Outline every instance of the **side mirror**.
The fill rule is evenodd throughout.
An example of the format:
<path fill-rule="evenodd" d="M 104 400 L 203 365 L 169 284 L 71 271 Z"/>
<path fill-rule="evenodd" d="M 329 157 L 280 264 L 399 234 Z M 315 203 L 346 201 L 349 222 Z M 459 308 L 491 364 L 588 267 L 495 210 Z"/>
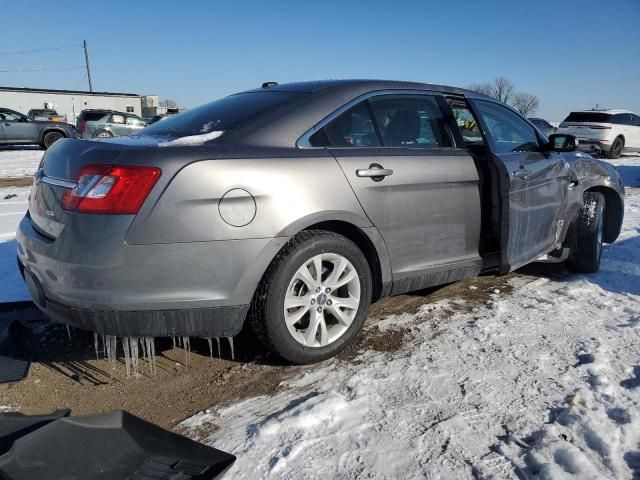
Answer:
<path fill-rule="evenodd" d="M 576 150 L 578 145 L 578 141 L 575 136 L 566 134 L 552 134 L 549 136 L 548 151 L 565 152 L 572 152 Z"/>
<path fill-rule="evenodd" d="M 26 122 L 30 121 L 29 117 L 23 116 L 19 118 L 19 122 Z"/>

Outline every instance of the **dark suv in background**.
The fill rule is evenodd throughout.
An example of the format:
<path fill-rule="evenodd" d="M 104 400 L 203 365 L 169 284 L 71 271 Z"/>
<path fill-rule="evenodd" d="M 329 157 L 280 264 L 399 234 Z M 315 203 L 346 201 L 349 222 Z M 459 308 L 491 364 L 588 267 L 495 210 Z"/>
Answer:
<path fill-rule="evenodd" d="M 83 138 L 106 138 L 129 135 L 135 133 L 146 126 L 147 124 L 144 120 L 135 114 L 103 109 L 88 109 L 82 111 L 77 120 L 77 128 L 80 132 Z"/>
<path fill-rule="evenodd" d="M 53 143 L 62 138 L 78 138 L 79 134 L 73 125 L 63 122 L 34 120 L 27 116 L 16 111 L 4 108 L 0 108 L 0 144 L 18 144 L 27 145 L 38 144 L 45 148 L 49 148 Z"/>

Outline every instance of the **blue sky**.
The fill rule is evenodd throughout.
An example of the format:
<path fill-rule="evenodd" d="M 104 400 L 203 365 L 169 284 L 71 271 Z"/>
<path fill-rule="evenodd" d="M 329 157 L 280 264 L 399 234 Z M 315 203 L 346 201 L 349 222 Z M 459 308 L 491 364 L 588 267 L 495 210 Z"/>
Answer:
<path fill-rule="evenodd" d="M 553 120 L 561 120 L 569 110 L 599 106 L 628 108 L 640 112 L 640 0 L 538 0 L 531 2 L 505 0 L 445 1 L 328 1 L 164 1 L 144 2 L 112 0 L 108 2 L 32 1 L 3 2 L 0 35 L 0 70 L 50 69 L 83 65 L 81 47 L 29 54 L 3 55 L 8 52 L 61 46 L 88 41 L 95 90 L 158 94 L 162 98 L 172 98 L 188 108 L 242 89 L 253 88 L 267 80 L 286 81 L 334 78 L 378 78 L 407 80 L 463 86 L 504 75 L 514 81 L 518 90 L 536 94 L 542 99 L 539 114 Z M 0 72 L 0 86 L 85 89 L 87 85 L 82 68 L 33 72 Z"/>

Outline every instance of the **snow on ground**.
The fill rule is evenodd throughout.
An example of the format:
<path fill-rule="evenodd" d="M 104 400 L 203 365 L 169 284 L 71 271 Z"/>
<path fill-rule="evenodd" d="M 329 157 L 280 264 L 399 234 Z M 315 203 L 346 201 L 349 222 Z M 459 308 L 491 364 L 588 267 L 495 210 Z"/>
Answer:
<path fill-rule="evenodd" d="M 214 431 L 206 442 L 239 456 L 227 478 L 514 478 L 630 479 L 640 477 L 640 188 L 640 157 L 625 157 L 616 162 L 628 186 L 623 231 L 617 242 L 605 247 L 600 273 L 593 275 L 563 275 L 553 266 L 535 266 L 535 272 L 515 277 L 512 294 L 495 294 L 492 302 L 465 313 L 446 314 L 446 305 L 426 305 L 411 319 L 406 315 L 381 320 L 380 328 L 392 328 L 399 319 L 412 339 L 396 352 L 363 352 L 354 363 L 330 361 L 306 371 L 287 383 L 286 391 L 272 397 L 257 397 L 197 414 L 180 425 L 189 432 Z"/>
<path fill-rule="evenodd" d="M 0 178 L 33 176 L 45 151 L 38 146 L 27 146 L 25 147 L 4 147 L 0 148 Z"/>
<path fill-rule="evenodd" d="M 31 299 L 19 273 L 16 262 L 16 251 L 15 232 L 20 221 L 28 208 L 28 198 L 31 187 L 12 187 L 4 188 L 0 187 L 0 302 L 27 300 Z"/>

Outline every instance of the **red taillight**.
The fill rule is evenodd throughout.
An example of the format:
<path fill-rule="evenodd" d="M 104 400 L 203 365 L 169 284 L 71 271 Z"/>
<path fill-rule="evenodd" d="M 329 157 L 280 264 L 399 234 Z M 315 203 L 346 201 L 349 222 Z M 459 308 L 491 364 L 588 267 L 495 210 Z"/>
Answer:
<path fill-rule="evenodd" d="M 82 120 L 84 121 L 80 121 L 78 125 L 78 129 L 81 134 L 83 134 L 86 128 L 86 121 Z"/>
<path fill-rule="evenodd" d="M 136 214 L 151 190 L 161 175 L 161 170 L 155 167 L 139 166 L 125 166 L 93 164 L 83 167 L 77 176 L 77 184 L 73 189 L 65 191 L 62 201 L 63 208 L 84 213 L 123 214 Z"/>

